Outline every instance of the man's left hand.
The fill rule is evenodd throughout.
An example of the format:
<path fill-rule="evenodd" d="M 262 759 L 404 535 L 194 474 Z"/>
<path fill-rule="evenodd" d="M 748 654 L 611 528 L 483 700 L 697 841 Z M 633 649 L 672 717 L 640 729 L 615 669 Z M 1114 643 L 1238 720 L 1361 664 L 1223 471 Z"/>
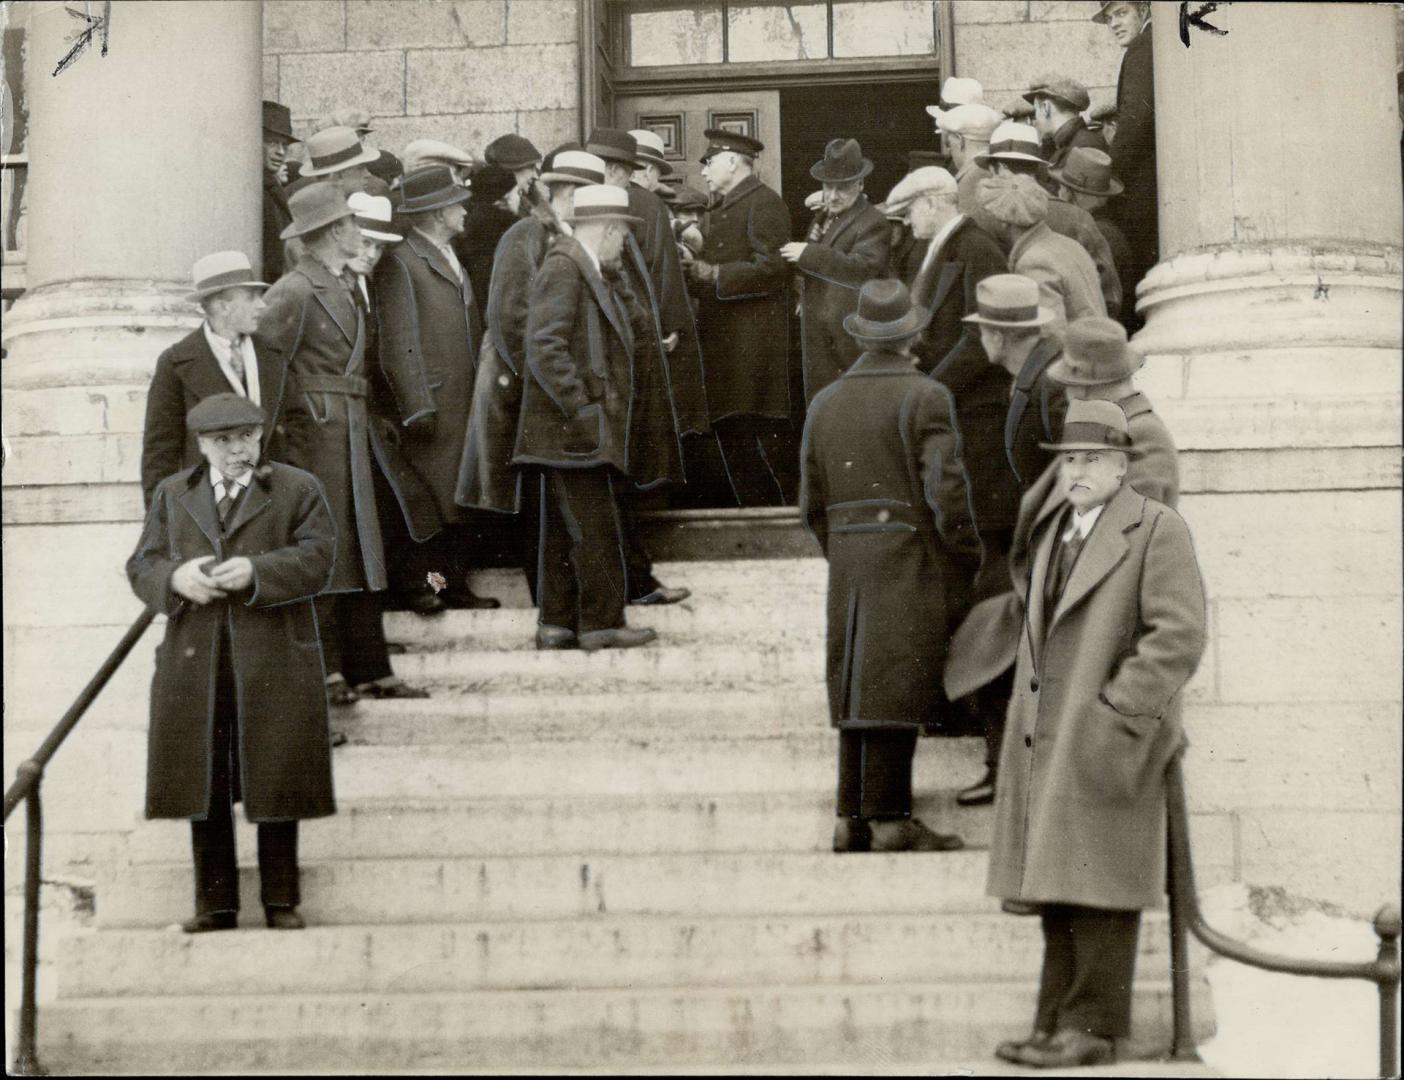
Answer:
<path fill-rule="evenodd" d="M 663 345 L 667 353 L 671 354 L 676 347 L 679 341 L 679 333 L 675 330 L 663 339 Z"/>
<path fill-rule="evenodd" d="M 807 246 L 806 242 L 793 241 L 785 244 L 779 248 L 779 252 L 782 258 L 789 262 L 794 263 L 799 260 Z"/>
<path fill-rule="evenodd" d="M 246 557 L 232 557 L 215 566 L 207 573 L 225 592 L 238 592 L 250 587 L 253 581 L 253 569 L 251 561 Z"/>

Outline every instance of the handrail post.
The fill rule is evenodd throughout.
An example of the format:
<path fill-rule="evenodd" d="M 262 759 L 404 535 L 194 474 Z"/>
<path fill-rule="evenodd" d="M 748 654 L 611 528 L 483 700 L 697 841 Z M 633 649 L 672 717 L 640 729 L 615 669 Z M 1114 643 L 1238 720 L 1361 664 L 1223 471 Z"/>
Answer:
<path fill-rule="evenodd" d="M 1173 1023 L 1170 1058 L 1178 1062 L 1197 1062 L 1201 1060 L 1194 1038 L 1189 964 L 1187 907 L 1194 885 L 1188 862 L 1187 820 L 1181 768 L 1178 757 L 1167 768 L 1167 889 L 1169 897 L 1170 968 L 1172 991 Z"/>
<path fill-rule="evenodd" d="M 1379 1075 L 1383 1078 L 1393 1078 L 1399 1075 L 1397 1011 L 1400 980 L 1400 955 L 1401 913 L 1396 905 L 1385 905 L 1374 919 L 1374 928 L 1380 940 L 1377 956 L 1378 976 L 1377 982 L 1380 1000 L 1379 1027 L 1380 1038 Z"/>
<path fill-rule="evenodd" d="M 42 766 L 32 760 L 22 763 L 17 772 L 33 780 L 26 797 L 27 834 L 21 1004 L 17 1049 L 14 1067 L 17 1075 L 43 1075 L 37 1054 L 37 1003 L 36 998 L 38 955 L 39 909 L 42 872 L 42 811 L 41 798 Z"/>

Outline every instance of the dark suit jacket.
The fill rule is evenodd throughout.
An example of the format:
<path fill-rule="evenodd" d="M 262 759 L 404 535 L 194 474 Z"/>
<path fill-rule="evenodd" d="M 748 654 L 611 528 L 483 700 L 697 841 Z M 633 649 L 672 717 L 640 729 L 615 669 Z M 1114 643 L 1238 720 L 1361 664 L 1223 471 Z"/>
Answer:
<path fill-rule="evenodd" d="M 1158 214 L 1152 29 L 1149 23 L 1126 49 L 1118 78 L 1116 135 L 1110 150 L 1114 175 L 1125 185 L 1125 194 L 1119 198 L 1116 213 L 1138 261 L 1138 278 L 1155 262 L 1158 255 Z"/>
<path fill-rule="evenodd" d="M 917 345 L 918 370 L 928 374 L 954 349 L 963 336 L 969 337 L 978 349 L 978 333 L 961 320 L 976 310 L 976 285 L 986 277 L 1007 272 L 1007 259 L 997 241 L 971 218 L 963 217 L 946 239 L 940 250 L 922 274 L 922 265 L 928 253 L 929 242 L 918 240 L 910 247 L 905 265 L 894 273 L 908 283 L 914 303 L 932 310 L 932 318 Z M 988 366 L 980 355 L 981 367 Z M 956 387 L 946 383 L 954 392 Z"/>
<path fill-rule="evenodd" d="M 1109 152 L 1109 147 L 1100 131 L 1090 130 L 1080 115 L 1068 121 L 1054 133 L 1051 140 L 1052 150 L 1048 159 L 1051 168 L 1061 168 L 1074 147 L 1083 147 Z"/>
<path fill-rule="evenodd" d="M 280 232 L 292 222 L 287 194 L 274 173 L 264 168 L 263 174 L 262 231 L 262 280 L 271 284 L 277 281 L 285 271 L 283 242 L 280 237 Z"/>
<path fill-rule="evenodd" d="M 202 325 L 161 353 L 148 391 L 141 463 L 141 477 L 144 505 L 149 507 L 156 487 L 163 478 L 202 462 L 194 432 L 187 431 L 185 417 L 189 410 L 205 397 L 234 391 L 211 351 Z M 267 418 L 264 427 L 264 456 L 280 457 L 284 448 L 279 429 L 286 368 L 281 354 L 255 337 L 255 350 L 258 361 L 261 405 Z"/>

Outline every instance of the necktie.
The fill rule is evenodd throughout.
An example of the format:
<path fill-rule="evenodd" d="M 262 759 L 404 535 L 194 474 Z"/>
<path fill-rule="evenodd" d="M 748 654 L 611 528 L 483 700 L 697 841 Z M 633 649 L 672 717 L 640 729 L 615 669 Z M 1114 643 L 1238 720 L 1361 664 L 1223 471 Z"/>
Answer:
<path fill-rule="evenodd" d="M 1070 513 L 1059 533 L 1060 539 L 1055 548 L 1053 555 L 1054 565 L 1050 567 L 1047 609 L 1050 617 L 1066 587 L 1077 558 L 1087 539 L 1078 530 L 1069 538 L 1061 538 L 1074 519 Z"/>
<path fill-rule="evenodd" d="M 222 527 L 226 525 L 242 490 L 241 486 L 237 484 L 220 484 L 221 495 L 217 501 L 217 509 Z"/>
<path fill-rule="evenodd" d="M 247 395 L 247 386 L 244 359 L 242 354 L 244 337 L 240 335 L 236 335 L 230 340 L 229 355 L 230 366 L 237 378 L 241 390 Z"/>

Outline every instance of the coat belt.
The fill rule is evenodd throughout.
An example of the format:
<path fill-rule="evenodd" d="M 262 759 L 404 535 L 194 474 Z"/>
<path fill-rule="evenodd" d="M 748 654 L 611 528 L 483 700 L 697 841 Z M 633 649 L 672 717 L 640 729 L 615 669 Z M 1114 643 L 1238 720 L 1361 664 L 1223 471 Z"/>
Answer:
<path fill-rule="evenodd" d="M 929 510 L 921 514 L 905 503 L 889 500 L 874 500 L 870 502 L 852 502 L 829 505 L 825 511 L 831 531 L 890 531 L 926 528 L 931 525 Z"/>
<path fill-rule="evenodd" d="M 334 393 L 363 398 L 367 396 L 369 385 L 367 378 L 351 375 L 315 374 L 299 375 L 298 384 L 301 390 L 312 392 Z"/>

